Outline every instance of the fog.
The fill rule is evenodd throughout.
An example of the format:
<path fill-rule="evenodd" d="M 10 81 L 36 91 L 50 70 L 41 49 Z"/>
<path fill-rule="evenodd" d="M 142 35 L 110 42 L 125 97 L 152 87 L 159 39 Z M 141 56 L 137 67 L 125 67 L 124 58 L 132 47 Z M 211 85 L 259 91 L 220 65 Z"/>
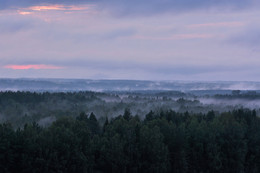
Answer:
<path fill-rule="evenodd" d="M 49 126 L 50 125 L 55 121 L 56 121 L 56 117 L 50 116 L 51 117 L 46 117 L 41 119 L 37 122 L 40 126 L 45 127 Z"/>
<path fill-rule="evenodd" d="M 244 108 L 255 109 L 259 109 L 260 107 L 260 99 L 251 100 L 245 99 L 222 99 L 206 98 L 200 98 L 199 100 L 202 104 L 207 105 L 225 106 L 239 106 Z"/>
<path fill-rule="evenodd" d="M 193 83 L 187 82 L 182 83 L 183 88 L 180 90 L 140 90 L 129 90 L 125 91 L 121 90 L 108 90 L 108 88 L 112 89 L 120 81 L 109 83 L 109 81 L 88 81 L 88 86 L 85 81 L 79 80 L 79 83 L 71 82 L 71 87 L 74 86 L 79 87 L 68 91 L 63 90 L 58 87 L 60 91 L 50 90 L 46 91 L 42 87 L 39 91 L 29 92 L 20 90 L 15 92 L 5 91 L 0 92 L 0 122 L 15 122 L 16 128 L 27 122 L 36 122 L 43 126 L 47 126 L 60 117 L 65 116 L 77 117 L 82 111 L 89 115 L 92 111 L 101 122 L 105 121 L 105 117 L 111 118 L 124 114 L 125 109 L 130 109 L 132 116 L 138 115 L 142 119 L 151 111 L 158 113 L 171 110 L 178 112 L 186 112 L 207 114 L 206 113 L 212 110 L 219 114 L 222 112 L 230 111 L 241 108 L 255 109 L 258 115 L 260 114 L 260 94 L 258 90 L 185 90 L 185 88 L 194 88 Z M 82 91 L 78 90 L 81 86 L 89 87 L 90 82 L 101 90 L 103 84 L 103 92 L 86 91 L 82 89 Z M 153 82 L 147 81 L 122 81 L 121 86 L 127 85 L 136 86 L 135 83 L 150 84 Z M 17 89 L 16 80 L 5 80 L 16 85 L 12 87 L 5 83 L 1 87 L 6 86 Z M 178 84 L 171 82 L 163 84 L 173 86 Z M 33 86 L 39 86 L 38 80 L 35 80 Z M 46 87 L 49 81 L 51 84 L 55 80 L 48 80 Z M 198 85 L 207 85 L 204 83 L 199 83 Z M 57 84 L 64 82 L 58 80 Z M 26 81 L 25 85 L 19 87 L 27 87 Z M 46 83 L 42 81 L 40 83 Z M 106 84 L 110 84 L 108 87 Z"/>

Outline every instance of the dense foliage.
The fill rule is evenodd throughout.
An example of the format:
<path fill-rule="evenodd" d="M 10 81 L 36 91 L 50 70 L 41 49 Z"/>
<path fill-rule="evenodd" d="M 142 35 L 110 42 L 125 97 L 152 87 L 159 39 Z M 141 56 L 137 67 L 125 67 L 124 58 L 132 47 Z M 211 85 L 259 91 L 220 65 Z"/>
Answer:
<path fill-rule="evenodd" d="M 230 112 L 226 112 L 216 116 L 212 110 L 206 114 L 177 113 L 171 110 L 158 113 L 150 111 L 142 121 L 138 116 L 132 116 L 130 110 L 126 109 L 124 114 L 111 119 L 107 119 L 103 125 L 100 124 L 93 113 L 88 115 L 83 112 L 76 118 L 65 116 L 56 120 L 51 126 L 44 128 L 35 123 L 25 124 L 23 128 L 14 129 L 10 124 L 4 123 L 0 125 L 0 168 L 1 172 L 17 172 L 21 173 L 30 172 L 100 172 L 145 172 L 150 173 L 154 172 L 201 173 L 214 172 L 219 173 L 228 172 L 242 172 L 255 173 L 260 172 L 260 118 L 256 116 L 256 112 L 246 109 L 241 109 Z"/>

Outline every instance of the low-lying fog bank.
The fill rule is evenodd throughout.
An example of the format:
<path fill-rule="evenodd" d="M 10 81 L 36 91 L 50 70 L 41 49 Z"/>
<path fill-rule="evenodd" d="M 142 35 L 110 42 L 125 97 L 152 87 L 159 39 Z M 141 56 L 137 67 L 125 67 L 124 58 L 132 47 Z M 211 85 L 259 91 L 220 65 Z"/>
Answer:
<path fill-rule="evenodd" d="M 100 121 L 104 121 L 106 117 L 110 118 L 123 114 L 126 108 L 130 109 L 132 115 L 137 115 L 142 118 L 151 111 L 156 112 L 171 110 L 178 112 L 206 113 L 212 110 L 216 112 L 216 114 L 241 108 L 255 109 L 257 114 L 260 115 L 260 95 L 256 92 L 242 92 L 235 90 L 237 91 L 230 91 L 231 94 L 225 94 L 205 95 L 190 93 L 191 92 L 186 93 L 178 91 L 151 92 L 147 91 L 143 92 L 139 91 L 133 92 L 91 92 L 64 92 L 54 93 L 44 92 L 40 93 L 30 92 L 0 92 L 0 122 L 14 122 L 16 126 L 20 126 L 27 122 L 37 121 L 42 126 L 47 125 L 54 121 L 61 116 L 69 116 L 76 117 L 82 112 L 90 114 L 92 111 Z"/>

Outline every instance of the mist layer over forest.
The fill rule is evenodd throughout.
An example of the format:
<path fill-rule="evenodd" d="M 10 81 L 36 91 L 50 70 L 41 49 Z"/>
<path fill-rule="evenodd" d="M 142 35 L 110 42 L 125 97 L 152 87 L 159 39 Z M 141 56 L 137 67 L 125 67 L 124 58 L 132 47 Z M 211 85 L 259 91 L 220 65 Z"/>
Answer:
<path fill-rule="evenodd" d="M 96 92 L 89 91 L 71 92 L 28 92 L 20 91 L 16 92 L 10 91 L 6 91 L 0 92 L 0 122 L 11 122 L 14 127 L 20 127 L 29 122 L 36 122 L 42 126 L 48 126 L 59 117 L 68 116 L 75 117 L 84 112 L 89 114 L 93 112 L 101 123 L 105 122 L 105 117 L 112 118 L 123 114 L 125 109 L 130 109 L 133 115 L 136 115 L 143 119 L 145 115 L 151 111 L 157 113 L 163 111 L 173 110 L 182 113 L 186 112 L 195 113 L 200 113 L 205 114 L 209 111 L 213 110 L 217 115 L 223 112 L 233 111 L 235 109 L 245 108 L 256 111 L 256 115 L 260 115 L 260 94 L 255 91 L 244 91 L 235 90 L 231 91 L 219 91 L 229 93 L 227 94 L 214 94 L 218 91 L 192 91 L 188 92 L 172 91 L 118 91 Z M 214 92 L 210 94 L 207 93 Z"/>
<path fill-rule="evenodd" d="M 219 83 L 217 87 L 214 83 L 157 83 L 155 88 L 155 82 L 139 81 L 89 81 L 89 83 L 68 81 L 47 81 L 5 80 L 0 91 L 0 169 L 4 172 L 68 172 L 175 172 L 185 173 L 198 172 L 251 172 L 256 173 L 260 171 L 260 132 L 260 94 L 259 90 L 231 90 L 230 86 L 235 83 Z M 83 90 L 87 88 L 96 86 L 96 89 Z M 203 84 L 204 88 L 200 88 Z"/>

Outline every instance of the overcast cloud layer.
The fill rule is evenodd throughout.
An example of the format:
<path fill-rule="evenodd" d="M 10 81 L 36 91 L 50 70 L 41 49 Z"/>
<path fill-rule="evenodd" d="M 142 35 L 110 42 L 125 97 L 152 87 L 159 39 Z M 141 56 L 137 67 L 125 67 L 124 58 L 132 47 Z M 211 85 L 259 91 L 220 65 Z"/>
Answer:
<path fill-rule="evenodd" d="M 80 0 L 51 0 L 0 0 L 0 78 L 7 78 L 11 77 L 70 78 L 113 79 L 168 80 L 226 80 L 259 81 L 260 67 L 260 24 L 259 20 L 260 12 L 260 7 L 258 2 L 254 0 L 155 0 Z"/>

